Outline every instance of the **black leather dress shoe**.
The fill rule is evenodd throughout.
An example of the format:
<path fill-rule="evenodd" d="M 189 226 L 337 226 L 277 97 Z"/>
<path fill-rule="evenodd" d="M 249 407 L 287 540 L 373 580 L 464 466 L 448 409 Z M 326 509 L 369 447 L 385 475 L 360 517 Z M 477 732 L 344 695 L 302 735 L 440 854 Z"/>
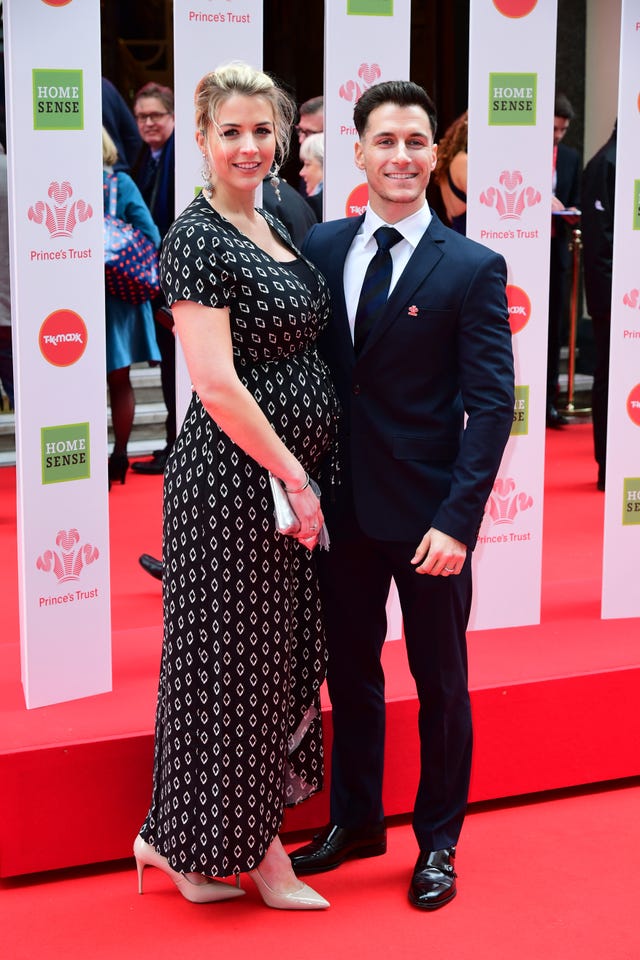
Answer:
<path fill-rule="evenodd" d="M 552 405 L 547 408 L 546 419 L 546 425 L 553 429 L 557 429 L 569 424 L 569 419 L 562 414 Z"/>
<path fill-rule="evenodd" d="M 162 580 L 163 567 L 162 562 L 147 554 L 142 554 L 139 558 L 139 562 L 143 569 L 153 577 L 159 580 Z"/>
<path fill-rule="evenodd" d="M 300 875 L 326 871 L 336 868 L 348 859 L 373 857 L 386 853 L 387 845 L 385 824 L 359 828 L 342 828 L 330 823 L 306 845 L 289 854 L 294 871 Z"/>
<path fill-rule="evenodd" d="M 132 470 L 139 474 L 150 475 L 154 475 L 163 474 L 171 448 L 168 446 L 160 450 L 154 452 L 152 458 L 148 460 L 135 461 L 131 465 Z"/>
<path fill-rule="evenodd" d="M 412 904 L 419 908 L 427 910 L 434 910 L 443 906 L 456 896 L 456 874 L 454 868 L 454 863 L 456 848 L 452 847 L 436 851 L 422 851 L 417 860 L 409 890 L 409 899 Z"/>

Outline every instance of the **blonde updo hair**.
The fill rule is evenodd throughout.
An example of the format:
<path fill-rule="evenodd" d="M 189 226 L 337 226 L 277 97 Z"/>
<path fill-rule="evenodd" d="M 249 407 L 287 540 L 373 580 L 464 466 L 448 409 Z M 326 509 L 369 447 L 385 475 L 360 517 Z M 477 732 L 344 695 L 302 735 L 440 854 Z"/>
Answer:
<path fill-rule="evenodd" d="M 221 105 L 232 95 L 260 96 L 269 102 L 273 110 L 276 145 L 276 161 L 281 165 L 287 158 L 290 140 L 290 133 L 296 114 L 295 104 L 286 92 L 282 89 L 265 73 L 257 70 L 242 62 L 233 62 L 218 67 L 212 72 L 205 75 L 198 83 L 194 96 L 196 129 L 205 134 L 208 128 L 215 124 Z"/>

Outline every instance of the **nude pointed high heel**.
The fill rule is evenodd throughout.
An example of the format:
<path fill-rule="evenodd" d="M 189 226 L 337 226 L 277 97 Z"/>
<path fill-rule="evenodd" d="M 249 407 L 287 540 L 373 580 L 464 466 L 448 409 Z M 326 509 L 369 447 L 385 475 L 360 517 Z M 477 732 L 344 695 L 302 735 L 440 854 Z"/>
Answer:
<path fill-rule="evenodd" d="M 189 879 L 188 875 L 173 870 L 165 857 L 160 854 L 138 834 L 134 843 L 133 851 L 136 862 L 138 877 L 138 891 L 141 895 L 143 891 L 143 873 L 146 866 L 152 866 L 156 867 L 169 876 L 183 896 L 192 903 L 206 903 L 236 898 L 244 895 L 245 891 L 239 888 L 239 874 L 236 880 L 236 887 L 222 881 L 203 877 L 203 883 L 197 883 Z"/>
<path fill-rule="evenodd" d="M 330 903 L 310 887 L 303 883 L 300 889 L 289 893 L 279 893 L 271 888 L 261 874 L 258 867 L 248 873 L 256 886 L 265 904 L 271 908 L 293 910 L 315 910 L 326 909 L 330 907 Z"/>

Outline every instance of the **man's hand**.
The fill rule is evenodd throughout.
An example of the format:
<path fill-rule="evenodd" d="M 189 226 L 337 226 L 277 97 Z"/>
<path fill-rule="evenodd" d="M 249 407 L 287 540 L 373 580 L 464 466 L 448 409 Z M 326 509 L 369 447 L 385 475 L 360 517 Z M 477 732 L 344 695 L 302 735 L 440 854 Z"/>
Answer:
<path fill-rule="evenodd" d="M 416 567 L 416 572 L 422 574 L 449 576 L 460 573 L 466 558 L 467 548 L 465 544 L 449 536 L 434 528 L 430 528 L 419 544 L 411 561 Z"/>
<path fill-rule="evenodd" d="M 580 222 L 580 211 L 574 207 L 566 208 L 562 202 L 554 195 L 552 197 L 552 212 L 566 212 L 563 219 L 569 226 L 573 226 Z"/>

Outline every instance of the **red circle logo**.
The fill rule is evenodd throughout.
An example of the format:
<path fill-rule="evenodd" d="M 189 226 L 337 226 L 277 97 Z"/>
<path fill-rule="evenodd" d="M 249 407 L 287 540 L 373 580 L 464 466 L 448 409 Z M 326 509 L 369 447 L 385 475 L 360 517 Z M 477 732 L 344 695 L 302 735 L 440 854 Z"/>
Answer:
<path fill-rule="evenodd" d="M 70 366 L 79 360 L 85 350 L 87 342 L 87 328 L 81 317 L 72 310 L 62 309 L 49 314 L 42 324 L 39 333 L 39 344 L 42 355 L 52 365 L 62 367 Z"/>
<path fill-rule="evenodd" d="M 637 384 L 631 391 L 627 399 L 627 412 L 631 420 L 635 425 L 640 426 L 640 384 Z"/>
<path fill-rule="evenodd" d="M 521 331 L 529 321 L 531 314 L 531 304 L 530 299 L 526 292 L 520 287 L 512 285 L 507 285 L 506 289 L 508 305 L 509 321 L 512 335 Z"/>
<path fill-rule="evenodd" d="M 537 0 L 493 0 L 495 8 L 503 15 L 510 18 L 520 18 L 529 15 L 537 4 Z"/>
<path fill-rule="evenodd" d="M 345 215 L 348 217 L 354 217 L 364 214 L 368 201 L 368 186 L 366 182 L 359 185 L 352 190 L 347 199 L 345 207 Z"/>
<path fill-rule="evenodd" d="M 73 0 L 42 0 L 44 4 L 54 7 L 61 7 L 70 4 Z"/>

